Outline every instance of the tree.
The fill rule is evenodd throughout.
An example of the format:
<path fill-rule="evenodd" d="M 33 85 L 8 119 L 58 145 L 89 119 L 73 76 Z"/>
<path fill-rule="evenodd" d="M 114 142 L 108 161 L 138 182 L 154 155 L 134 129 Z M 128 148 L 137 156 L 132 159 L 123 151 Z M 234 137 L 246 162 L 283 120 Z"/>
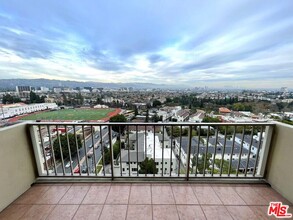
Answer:
<path fill-rule="evenodd" d="M 153 117 L 152 115 L 152 120 L 153 122 L 157 122 L 160 121 L 160 118 L 157 114 L 157 112 Z"/>
<path fill-rule="evenodd" d="M 21 102 L 20 98 L 11 96 L 10 94 L 7 94 L 3 96 L 2 101 L 3 104 L 10 104 L 14 103 Z"/>
<path fill-rule="evenodd" d="M 140 168 L 139 173 L 142 174 L 157 174 L 158 170 L 157 172 L 155 161 L 152 159 L 148 159 L 150 158 L 146 157 L 145 160 L 140 163 Z"/>
<path fill-rule="evenodd" d="M 149 120 L 149 110 L 147 108 L 145 121 L 146 122 L 150 121 Z"/>
<path fill-rule="evenodd" d="M 135 107 L 135 116 L 139 115 L 138 114 L 138 109 L 139 108 Z"/>
<path fill-rule="evenodd" d="M 64 135 L 60 134 L 55 141 L 54 140 L 53 147 L 56 160 L 61 158 L 61 153 L 59 143 L 59 138 L 60 136 L 60 140 L 63 157 L 65 160 L 65 158 L 69 158 L 69 151 L 67 139 L 67 135 L 66 134 Z M 71 154 L 71 156 L 75 154 L 77 152 L 77 148 L 76 144 L 75 135 L 73 134 L 68 134 L 68 138 Z M 81 139 L 78 135 L 77 138 L 77 142 L 78 148 L 81 148 L 82 146 Z"/>
<path fill-rule="evenodd" d="M 203 122 L 221 122 L 220 119 L 207 116 L 205 116 L 202 121 Z"/>
<path fill-rule="evenodd" d="M 44 102 L 44 98 L 46 97 L 43 96 L 41 97 L 34 92 L 32 90 L 30 93 L 30 103 L 40 103 Z"/>
<path fill-rule="evenodd" d="M 154 100 L 153 103 L 153 107 L 158 107 L 162 105 L 162 103 L 158 100 Z"/>
<path fill-rule="evenodd" d="M 196 166 L 197 164 L 197 167 L 196 168 L 198 173 L 203 174 L 204 172 L 204 162 L 205 164 L 205 169 L 207 170 L 211 169 L 209 168 L 210 164 L 210 161 L 209 161 L 212 156 L 212 154 L 208 153 L 205 161 L 204 157 L 205 159 L 205 153 L 203 153 L 201 157 L 199 155 L 198 159 L 198 163 L 196 164 L 197 157 L 195 156 L 193 157 L 192 162 L 192 167 Z"/>
<path fill-rule="evenodd" d="M 120 153 L 120 141 L 116 141 L 114 145 L 113 146 L 113 158 L 114 160 L 118 158 L 118 156 Z M 110 151 L 107 147 L 104 147 L 104 154 L 105 162 L 106 166 L 107 164 L 111 164 L 110 163 L 111 158 Z"/>
<path fill-rule="evenodd" d="M 109 121 L 112 122 L 126 122 L 127 120 L 125 116 L 124 115 L 120 115 L 121 114 L 111 117 Z M 119 126 L 120 128 L 121 133 L 123 133 L 125 129 L 125 125 L 113 125 L 112 128 L 113 131 L 118 132 L 119 132 Z"/>

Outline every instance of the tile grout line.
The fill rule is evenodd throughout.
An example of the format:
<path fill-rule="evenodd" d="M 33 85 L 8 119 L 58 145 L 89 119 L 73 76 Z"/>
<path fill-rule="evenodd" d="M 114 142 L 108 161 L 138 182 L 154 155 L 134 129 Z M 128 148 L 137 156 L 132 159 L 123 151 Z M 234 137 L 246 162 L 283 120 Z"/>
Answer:
<path fill-rule="evenodd" d="M 199 205 L 201 210 L 202 210 L 203 213 L 206 220 L 207 220 L 206 214 L 203 209 L 202 206 L 203 205 Z"/>
<path fill-rule="evenodd" d="M 110 182 L 110 185 L 107 195 L 103 204 L 101 205 L 103 205 L 102 208 L 102 209 L 98 218 L 99 220 L 101 216 L 103 211 L 106 204 L 106 201 L 109 195 L 112 185 Z"/>
<path fill-rule="evenodd" d="M 191 184 L 189 183 L 187 184 L 190 186 L 194 196 L 195 196 L 196 199 L 198 203 L 198 205 L 201 205 L 199 200 L 198 197 L 197 197 L 195 192 Z"/>
<path fill-rule="evenodd" d="M 178 212 L 177 203 L 175 199 L 174 192 L 173 191 L 172 184 L 170 184 L 170 186 L 173 197 L 176 208 L 177 216 L 179 220 L 180 220 L 180 217 Z"/>
<path fill-rule="evenodd" d="M 73 220 L 80 207 L 84 199 L 89 191 L 91 187 L 92 186 L 90 186 L 84 196 L 82 200 L 78 205 L 78 207 L 75 212 L 72 218 Z"/>
<path fill-rule="evenodd" d="M 223 205 L 225 206 L 224 202 L 222 200 L 218 194 L 217 192 L 211 184 L 211 188 L 213 192 L 214 192 L 216 196 Z"/>
<path fill-rule="evenodd" d="M 50 211 L 45 219 L 46 220 L 47 220 L 51 213 L 55 210 L 58 205 L 59 201 L 61 201 L 61 200 L 71 187 L 72 185 L 71 183 L 70 186 L 64 194 L 57 203 L 58 204 L 53 204 L 54 206 L 54 208 Z"/>
<path fill-rule="evenodd" d="M 151 206 L 152 216 L 152 220 L 154 219 L 153 212 L 153 203 L 152 190 L 152 183 L 150 186 L 151 200 Z"/>
<path fill-rule="evenodd" d="M 132 187 L 132 184 L 130 184 L 130 188 L 128 196 L 127 207 L 126 211 L 125 220 L 127 219 L 128 210 L 129 206 L 129 201 Z"/>

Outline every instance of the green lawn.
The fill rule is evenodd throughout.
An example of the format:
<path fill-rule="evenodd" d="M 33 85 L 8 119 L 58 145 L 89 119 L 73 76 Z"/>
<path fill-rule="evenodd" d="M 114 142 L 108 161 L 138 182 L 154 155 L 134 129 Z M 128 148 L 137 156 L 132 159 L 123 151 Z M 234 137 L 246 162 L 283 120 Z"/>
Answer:
<path fill-rule="evenodd" d="M 43 112 L 30 115 L 23 117 L 22 120 L 98 120 L 108 116 L 106 115 L 116 109 L 62 109 L 62 110 Z"/>

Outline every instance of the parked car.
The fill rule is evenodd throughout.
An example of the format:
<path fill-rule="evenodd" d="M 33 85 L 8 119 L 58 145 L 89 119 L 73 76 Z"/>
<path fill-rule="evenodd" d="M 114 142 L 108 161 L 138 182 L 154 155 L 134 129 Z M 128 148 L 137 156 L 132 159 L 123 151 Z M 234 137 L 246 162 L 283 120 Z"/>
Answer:
<path fill-rule="evenodd" d="M 74 173 L 79 173 L 80 171 L 79 167 L 77 167 L 74 171 Z"/>
<path fill-rule="evenodd" d="M 69 161 L 65 166 L 67 168 L 71 167 L 70 166 L 70 162 Z M 72 161 L 71 161 L 72 164 L 74 162 Z"/>
<path fill-rule="evenodd" d="M 88 168 L 86 166 L 84 167 L 83 167 L 81 172 L 83 173 L 87 173 L 88 172 Z"/>
<path fill-rule="evenodd" d="M 98 139 L 99 137 L 99 135 L 96 135 L 95 138 Z"/>

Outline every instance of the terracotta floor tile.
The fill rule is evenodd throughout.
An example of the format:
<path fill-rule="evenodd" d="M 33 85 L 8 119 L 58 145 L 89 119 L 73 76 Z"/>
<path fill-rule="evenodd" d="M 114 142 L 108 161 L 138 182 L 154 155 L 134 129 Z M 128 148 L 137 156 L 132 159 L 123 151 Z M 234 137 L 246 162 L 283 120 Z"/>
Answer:
<path fill-rule="evenodd" d="M 35 204 L 57 204 L 65 194 L 67 192 L 71 185 L 52 185 L 40 198 L 36 200 Z"/>
<path fill-rule="evenodd" d="M 246 204 L 237 193 L 233 188 L 234 187 L 226 186 L 228 187 L 223 186 L 219 186 L 213 185 L 213 188 L 215 192 L 223 203 L 225 205 L 246 205 Z"/>
<path fill-rule="evenodd" d="M 34 219 L 41 220 L 45 220 L 52 210 L 54 209 L 55 205 L 33 205 L 25 214 L 25 215 L 21 217 L 21 220 L 30 220 Z"/>
<path fill-rule="evenodd" d="M 202 220 L 206 219 L 204 214 L 200 206 L 198 205 L 177 205 L 178 214 L 180 219 L 181 220 L 192 220 L 190 219 L 198 220 Z"/>
<path fill-rule="evenodd" d="M 126 185 L 111 185 L 110 190 L 108 196 L 106 200 L 106 204 L 128 204 L 128 202 L 130 191 L 130 184 Z"/>
<path fill-rule="evenodd" d="M 257 220 L 258 218 L 251 209 L 247 206 L 226 206 L 227 209 L 233 218 L 233 219 L 238 220 Z"/>
<path fill-rule="evenodd" d="M 31 205 L 19 205 L 13 204 L 11 205 L 5 209 L 0 213 L 0 219 L 7 220 L 14 220 L 21 219 L 21 218 L 31 207 Z"/>
<path fill-rule="evenodd" d="M 272 201 L 281 201 L 283 204 L 292 205 L 291 203 L 274 190 L 271 187 L 267 186 L 256 186 L 251 188 L 254 190 L 265 199 L 268 203 Z"/>
<path fill-rule="evenodd" d="M 125 220 L 126 216 L 127 209 L 127 205 L 104 205 L 102 212 L 99 219 L 102 220 Z"/>
<path fill-rule="evenodd" d="M 175 204 L 175 202 L 171 186 L 169 185 L 161 184 L 163 185 L 152 185 L 151 189 L 152 191 L 152 204 Z"/>
<path fill-rule="evenodd" d="M 36 200 L 46 192 L 50 187 L 49 185 L 36 185 L 34 186 L 33 186 L 29 189 L 17 199 L 14 203 L 15 204 L 34 204 Z"/>
<path fill-rule="evenodd" d="M 176 204 L 199 204 L 197 199 L 194 194 L 192 189 L 191 186 L 187 185 L 180 184 L 172 184 L 172 189 Z"/>
<path fill-rule="evenodd" d="M 207 219 L 216 220 L 227 220 L 231 219 L 232 220 L 232 218 L 229 213 L 225 206 L 201 206 L 204 213 Z"/>
<path fill-rule="evenodd" d="M 59 202 L 59 204 L 79 204 L 82 202 L 90 187 L 89 185 L 72 185 L 70 188 Z"/>
<path fill-rule="evenodd" d="M 270 219 L 274 219 L 276 218 L 272 216 L 268 216 L 267 214 L 268 208 L 268 206 L 249 206 L 250 208 L 256 216 L 258 218 L 256 219 L 263 220 Z"/>
<path fill-rule="evenodd" d="M 46 220 L 71 220 L 75 214 L 79 206 L 77 205 L 56 205 L 55 207 L 50 214 Z"/>
<path fill-rule="evenodd" d="M 192 185 L 192 190 L 193 188 L 194 193 L 200 204 L 221 205 L 219 204 L 222 204 L 221 200 L 219 199 L 217 195 L 214 191 L 212 187 L 207 185 Z"/>
<path fill-rule="evenodd" d="M 235 189 L 235 190 L 238 194 L 245 202 L 248 205 L 268 205 L 267 200 L 266 200 L 260 195 L 255 192 L 251 187 L 247 186 L 243 187 L 237 187 L 239 186 L 233 188 Z"/>
<path fill-rule="evenodd" d="M 151 204 L 151 187 L 150 183 L 149 185 L 142 184 L 144 185 L 132 185 L 131 187 L 129 200 L 129 204 L 135 204 L 139 205 L 140 204 Z"/>
<path fill-rule="evenodd" d="M 86 195 L 82 203 L 83 204 L 104 204 L 105 202 L 110 189 L 110 184 L 106 184 L 108 185 L 92 185 Z"/>
<path fill-rule="evenodd" d="M 103 207 L 102 205 L 80 205 L 73 219 L 76 220 L 97 220 L 99 217 L 102 211 Z"/>
<path fill-rule="evenodd" d="M 128 206 L 127 215 L 127 220 L 152 220 L 152 206 L 150 205 L 130 205 Z"/>
<path fill-rule="evenodd" d="M 176 205 L 153 205 L 153 220 L 179 220 L 179 217 L 177 212 Z"/>

